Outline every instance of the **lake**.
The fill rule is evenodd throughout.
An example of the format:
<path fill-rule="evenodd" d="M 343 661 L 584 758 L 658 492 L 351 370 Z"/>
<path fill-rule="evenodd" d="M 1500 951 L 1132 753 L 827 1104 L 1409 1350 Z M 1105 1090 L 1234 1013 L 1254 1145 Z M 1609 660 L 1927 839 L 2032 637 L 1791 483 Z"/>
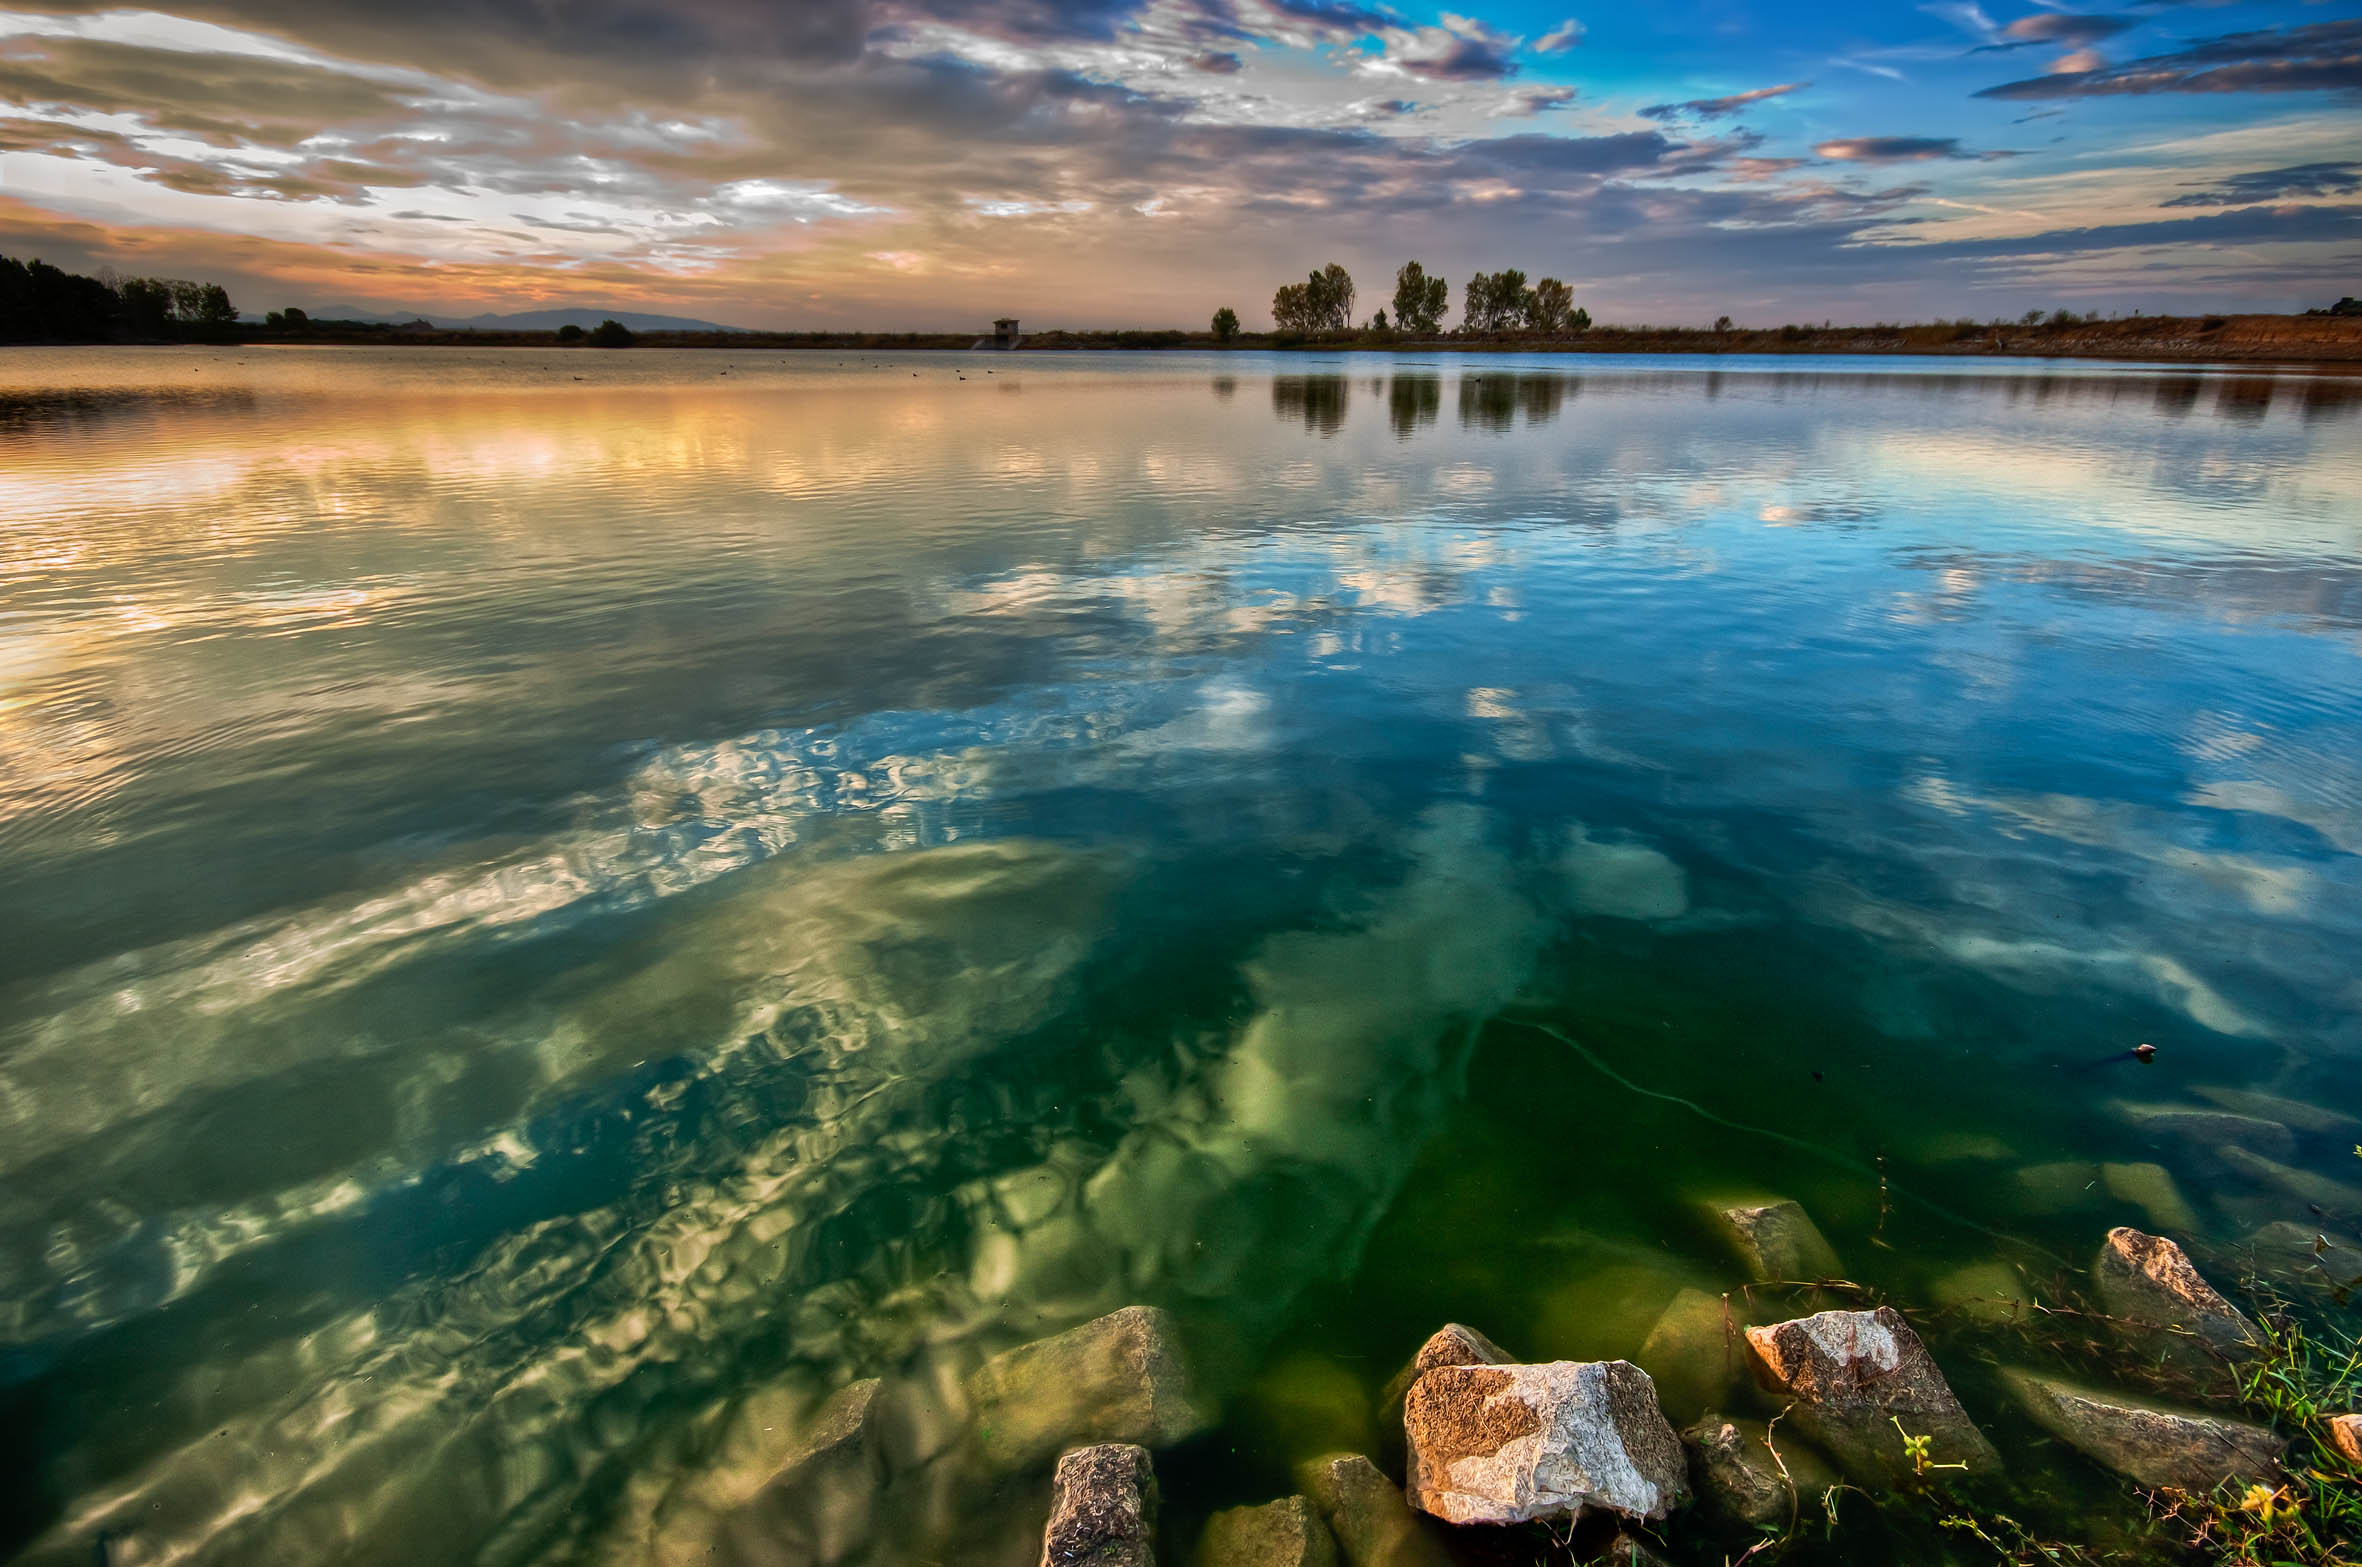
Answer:
<path fill-rule="evenodd" d="M 1433 1327 L 1466 1320 L 1530 1360 L 1634 1355 L 1677 1293 L 1742 1285 L 1698 1204 L 1747 1194 L 1800 1200 L 1862 1290 L 1906 1308 L 2034 1498 L 2069 1520 L 2113 1486 L 2014 1414 L 1959 1306 L 1994 1278 L 2068 1290 L 2111 1224 L 2176 1234 L 2227 1288 L 2246 1238 L 2278 1221 L 2355 1238 L 2362 999 L 2362 380 L 2313 374 L 1938 360 L 322 350 L 9 350 L 0 385 L 0 1559 L 254 1564 L 767 1561 L 748 1512 L 831 1391 L 875 1375 L 948 1406 L 981 1358 L 1136 1302 L 1171 1311 L 1219 1420 L 1161 1459 L 1172 1554 L 1212 1508 L 1284 1494 L 1299 1459 L 1381 1446 L 1381 1387 Z M 1038 1477 L 913 1489 L 823 1557 L 1030 1563 L 1046 1503 Z M 2235 1166 L 2153 1107 L 2256 1108 L 2262 1093 L 2312 1109 L 2268 1162 Z M 914 1416 L 913 1462 L 962 1438 Z"/>

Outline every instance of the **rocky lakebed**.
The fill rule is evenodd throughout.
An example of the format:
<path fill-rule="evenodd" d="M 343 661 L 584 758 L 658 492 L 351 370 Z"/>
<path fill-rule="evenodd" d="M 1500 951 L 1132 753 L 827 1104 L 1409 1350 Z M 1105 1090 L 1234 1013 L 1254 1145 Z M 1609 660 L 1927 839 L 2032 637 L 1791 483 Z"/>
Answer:
<path fill-rule="evenodd" d="M 862 1379 L 828 1397 L 790 1457 L 714 1536 L 714 1552 L 732 1559 L 828 1567 L 857 1560 L 1038 1561 L 1041 1567 L 1435 1567 L 1516 1562 L 1734 1562 L 1795 1550 L 1816 1561 L 1939 1559 L 2041 1561 L 2350 1560 L 2352 1514 L 2302 1524 L 2315 1556 L 2261 1553 L 2325 1489 L 2362 1483 L 2362 1413 L 2351 1407 L 2259 1410 L 2256 1384 L 2307 1354 L 2303 1320 L 2341 1315 L 2362 1275 L 2362 1247 L 2336 1230 L 2275 1220 L 2234 1247 L 2200 1248 L 2250 1306 L 2236 1304 L 2174 1239 L 2124 1225 L 2108 1230 L 2085 1265 L 2046 1278 L 1998 1261 L 1954 1276 L 1945 1300 L 1900 1309 L 1845 1277 L 1844 1262 L 1800 1203 L 1778 1198 L 1697 1207 L 1737 1275 L 1728 1291 L 1683 1290 L 1630 1359 L 1525 1361 L 1474 1325 L 1441 1324 L 1383 1388 L 1373 1447 L 1300 1459 L 1289 1494 L 1220 1507 L 1186 1494 L 1219 1418 L 1214 1380 L 1200 1375 L 1181 1320 L 1159 1307 L 1135 1304 L 989 1358 L 955 1382 Z M 2180 1197 L 2163 1168 L 2119 1166 L 2090 1180 L 2144 1193 L 2167 1218 Z M 2211 1137 L 2268 1138 L 2262 1116 L 2183 1109 Z M 2051 1542 L 2011 1512 L 2029 1506 L 2072 1536 Z M 2323 1385 L 2352 1395 L 2352 1353 Z M 2239 1544 L 2218 1523 L 2227 1514 L 2258 1536 Z"/>

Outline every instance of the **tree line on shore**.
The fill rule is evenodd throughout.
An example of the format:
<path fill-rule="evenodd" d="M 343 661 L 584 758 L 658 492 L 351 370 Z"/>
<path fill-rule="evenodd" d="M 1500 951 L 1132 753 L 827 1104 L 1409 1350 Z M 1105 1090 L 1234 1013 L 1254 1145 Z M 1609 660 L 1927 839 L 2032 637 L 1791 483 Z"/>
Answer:
<path fill-rule="evenodd" d="M 1587 311 L 1575 306 L 1570 285 L 1547 276 L 1529 286 L 1526 273 L 1518 268 L 1473 274 L 1463 289 L 1461 335 L 1535 334 L 1549 336 L 1587 331 L 1592 323 Z M 1332 261 L 1300 282 L 1283 285 L 1275 294 L 1271 308 L 1276 332 L 1283 337 L 1311 337 L 1354 332 L 1355 285 L 1347 269 Z M 1384 306 L 1375 311 L 1362 330 L 1381 335 L 1436 336 L 1449 309 L 1449 281 L 1429 274 L 1421 262 L 1411 260 L 1396 271 L 1391 320 Z M 1219 342 L 1236 338 L 1242 329 L 1236 311 L 1226 306 L 1215 312 L 1211 331 Z"/>
<path fill-rule="evenodd" d="M 103 271 L 94 277 L 73 273 L 41 260 L 23 261 L 0 255 L 0 342 L 98 342 L 203 338 L 219 335 L 238 324 L 238 311 L 221 284 L 160 277 L 119 278 Z"/>

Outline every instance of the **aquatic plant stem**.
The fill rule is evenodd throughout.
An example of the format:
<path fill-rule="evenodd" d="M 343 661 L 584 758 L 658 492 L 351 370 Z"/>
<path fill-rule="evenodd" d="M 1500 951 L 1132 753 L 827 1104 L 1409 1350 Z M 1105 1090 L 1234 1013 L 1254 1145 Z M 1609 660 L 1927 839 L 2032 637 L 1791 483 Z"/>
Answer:
<path fill-rule="evenodd" d="M 1730 1120 L 1689 1099 L 1648 1088 L 1620 1074 L 1595 1052 L 1554 1025 L 1503 1015 L 1498 1021 L 1542 1033 L 1568 1047 L 1609 1080 L 1634 1094 L 1678 1106 L 1717 1126 L 1780 1143 L 1880 1182 L 1885 1190 L 1910 1201 L 1947 1222 L 1970 1229 L 2002 1243 L 2035 1252 L 2062 1266 L 2070 1266 L 2066 1259 L 2037 1244 L 1980 1223 L 1893 1182 L 1878 1169 L 1835 1150 L 1786 1133 Z"/>

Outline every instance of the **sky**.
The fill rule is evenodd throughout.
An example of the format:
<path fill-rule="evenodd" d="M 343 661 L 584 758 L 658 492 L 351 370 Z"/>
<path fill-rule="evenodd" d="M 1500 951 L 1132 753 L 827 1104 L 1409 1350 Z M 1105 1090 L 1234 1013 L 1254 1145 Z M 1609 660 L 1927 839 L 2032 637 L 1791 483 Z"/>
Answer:
<path fill-rule="evenodd" d="M 1460 289 L 1472 269 L 1561 277 L 1599 321 L 1669 323 L 1985 318 L 2039 307 L 2128 312 L 2298 310 L 2362 292 L 2362 0 L 2152 1 L 2083 11 L 2005 0 L 1466 0 L 1466 11 L 1350 0 L 236 0 L 179 0 L 168 10 L 0 0 L 0 254 L 225 282 L 242 309 L 349 307 L 456 314 L 576 305 L 660 311 L 757 328 L 965 329 L 1010 314 L 1035 327 L 1201 326 L 1223 304 L 1264 326 L 1274 288 L 1334 260 L 1358 281 L 1357 318 L 1388 304 L 1395 268 L 1415 258 Z"/>

